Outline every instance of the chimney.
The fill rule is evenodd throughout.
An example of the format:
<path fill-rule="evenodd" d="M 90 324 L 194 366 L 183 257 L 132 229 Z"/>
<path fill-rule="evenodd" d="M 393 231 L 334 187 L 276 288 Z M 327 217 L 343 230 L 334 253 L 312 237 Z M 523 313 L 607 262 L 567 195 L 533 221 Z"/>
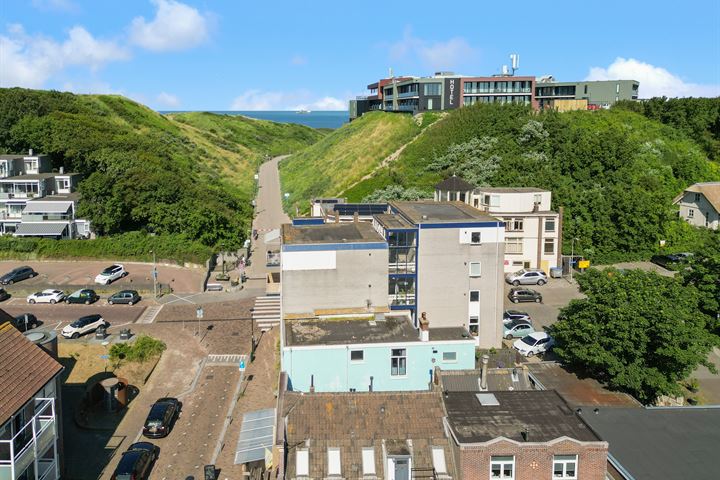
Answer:
<path fill-rule="evenodd" d="M 59 174 L 64 174 L 64 168 L 65 167 L 61 166 L 59 168 Z"/>
<path fill-rule="evenodd" d="M 314 381 L 314 375 L 311 375 L 311 384 L 309 390 L 310 393 L 314 393 L 315 392 Z"/>
<path fill-rule="evenodd" d="M 371 376 L 370 377 L 369 392 L 372 392 L 373 390 L 373 378 L 375 377 Z"/>
<path fill-rule="evenodd" d="M 528 442 L 529 440 L 529 429 L 526 425 L 521 433 L 523 438 L 525 442 Z"/>
<path fill-rule="evenodd" d="M 534 202 L 533 210 L 533 213 L 537 213 L 539 210 L 539 204 L 538 202 Z"/>
<path fill-rule="evenodd" d="M 487 389 L 487 385 L 488 365 L 489 357 L 486 353 L 482 357 L 481 383 L 481 389 L 484 391 L 488 390 Z"/>
<path fill-rule="evenodd" d="M 33 156 L 33 149 L 31 149 L 33 148 L 29 149 L 29 152 L 28 156 Z"/>
<path fill-rule="evenodd" d="M 353 223 L 358 223 L 359 219 L 359 215 L 358 211 L 355 211 L 353 214 Z"/>
<path fill-rule="evenodd" d="M 422 342 L 429 342 L 429 321 L 427 318 L 426 312 L 422 312 L 420 322 L 420 338 Z"/>

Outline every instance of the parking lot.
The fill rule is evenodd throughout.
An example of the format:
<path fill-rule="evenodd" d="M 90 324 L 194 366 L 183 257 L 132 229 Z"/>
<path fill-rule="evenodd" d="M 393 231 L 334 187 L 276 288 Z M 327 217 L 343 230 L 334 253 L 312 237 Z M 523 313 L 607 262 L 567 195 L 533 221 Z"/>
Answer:
<path fill-rule="evenodd" d="M 40 328 L 44 329 L 59 331 L 65 326 L 83 316 L 93 314 L 100 314 L 113 328 L 135 322 L 147 308 L 141 303 L 133 306 L 123 305 L 108 305 L 102 300 L 90 305 L 76 305 L 58 304 L 54 305 L 42 304 L 30 305 L 23 302 L 11 303 L 3 302 L 0 307 L 10 315 L 16 316 L 28 313 L 34 314 L 41 323 Z"/>
<path fill-rule="evenodd" d="M 114 263 L 110 261 L 49 261 L 0 261 L 0 275 L 20 266 L 29 266 L 39 273 L 37 277 L 25 280 L 12 285 L 3 286 L 9 293 L 24 296 L 30 293 L 48 288 L 56 288 L 66 291 L 88 286 L 100 292 L 105 291 L 115 291 L 123 289 L 133 289 L 146 292 L 153 290 L 152 269 L 152 263 L 120 262 L 128 273 L 126 277 L 116 280 L 109 286 L 96 285 L 93 280 L 103 269 Z M 199 268 L 189 268 L 171 265 L 158 264 L 158 283 L 170 286 L 174 292 L 183 293 L 191 293 L 200 292 L 205 272 Z"/>
<path fill-rule="evenodd" d="M 525 286 L 542 294 L 543 299 L 542 303 L 535 303 L 531 302 L 515 304 L 507 298 L 507 294 L 513 286 L 508 284 L 505 285 L 505 294 L 504 305 L 506 309 L 525 311 L 531 316 L 533 325 L 535 329 L 541 331 L 551 325 L 556 321 L 561 308 L 565 306 L 573 299 L 583 298 L 583 296 L 578 290 L 577 283 L 570 283 L 569 279 L 559 278 L 550 278 L 547 284 L 542 286 L 532 285 Z"/>

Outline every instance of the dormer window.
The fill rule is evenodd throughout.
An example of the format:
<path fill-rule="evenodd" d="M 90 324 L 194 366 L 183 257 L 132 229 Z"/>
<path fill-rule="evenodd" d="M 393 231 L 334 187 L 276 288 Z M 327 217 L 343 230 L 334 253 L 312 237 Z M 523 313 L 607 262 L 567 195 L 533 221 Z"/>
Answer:
<path fill-rule="evenodd" d="M 298 449 L 296 452 L 296 477 L 305 477 L 309 476 L 309 453 L 307 449 Z"/>
<path fill-rule="evenodd" d="M 376 476 L 374 453 L 374 447 L 362 448 L 362 460 L 363 476 Z"/>
<path fill-rule="evenodd" d="M 341 469 L 340 448 L 328 448 L 328 476 L 341 476 Z"/>

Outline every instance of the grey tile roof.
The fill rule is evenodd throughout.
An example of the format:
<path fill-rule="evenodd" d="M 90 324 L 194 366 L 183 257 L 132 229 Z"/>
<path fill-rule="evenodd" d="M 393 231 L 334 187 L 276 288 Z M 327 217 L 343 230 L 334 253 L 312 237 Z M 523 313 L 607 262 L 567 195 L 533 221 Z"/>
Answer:
<path fill-rule="evenodd" d="M 515 368 L 488 368 L 487 388 L 492 391 L 503 390 L 532 390 L 534 389 L 527 375 L 526 370 L 521 367 Z M 452 392 L 460 392 L 465 391 L 476 392 L 480 389 L 481 370 L 440 370 L 440 376 L 442 389 Z"/>
<path fill-rule="evenodd" d="M 678 479 L 713 480 L 718 478 L 717 465 L 718 448 L 720 447 L 720 406 L 705 407 L 631 408 L 599 408 L 597 414 L 583 408 L 583 418 L 600 437 L 609 443 L 609 454 L 636 480 Z"/>
<path fill-rule="evenodd" d="M 60 236 L 69 224 L 68 222 L 61 223 L 51 222 L 30 223 L 24 222 L 18 225 L 15 234 L 19 236 Z"/>
<path fill-rule="evenodd" d="M 472 184 L 459 177 L 453 176 L 442 181 L 435 185 L 435 190 L 450 191 L 465 191 L 465 192 L 474 190 L 476 187 Z"/>

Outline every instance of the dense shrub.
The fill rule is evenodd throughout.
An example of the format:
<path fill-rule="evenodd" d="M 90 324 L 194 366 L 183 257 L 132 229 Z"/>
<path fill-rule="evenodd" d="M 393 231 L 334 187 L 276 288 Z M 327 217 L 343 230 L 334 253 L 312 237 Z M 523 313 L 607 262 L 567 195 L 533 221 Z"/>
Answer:
<path fill-rule="evenodd" d="M 141 334 L 136 338 L 134 342 L 128 343 L 117 343 L 111 346 L 109 353 L 110 360 L 117 364 L 123 360 L 133 362 L 144 362 L 151 358 L 158 356 L 166 349 L 166 343 L 147 335 Z"/>

